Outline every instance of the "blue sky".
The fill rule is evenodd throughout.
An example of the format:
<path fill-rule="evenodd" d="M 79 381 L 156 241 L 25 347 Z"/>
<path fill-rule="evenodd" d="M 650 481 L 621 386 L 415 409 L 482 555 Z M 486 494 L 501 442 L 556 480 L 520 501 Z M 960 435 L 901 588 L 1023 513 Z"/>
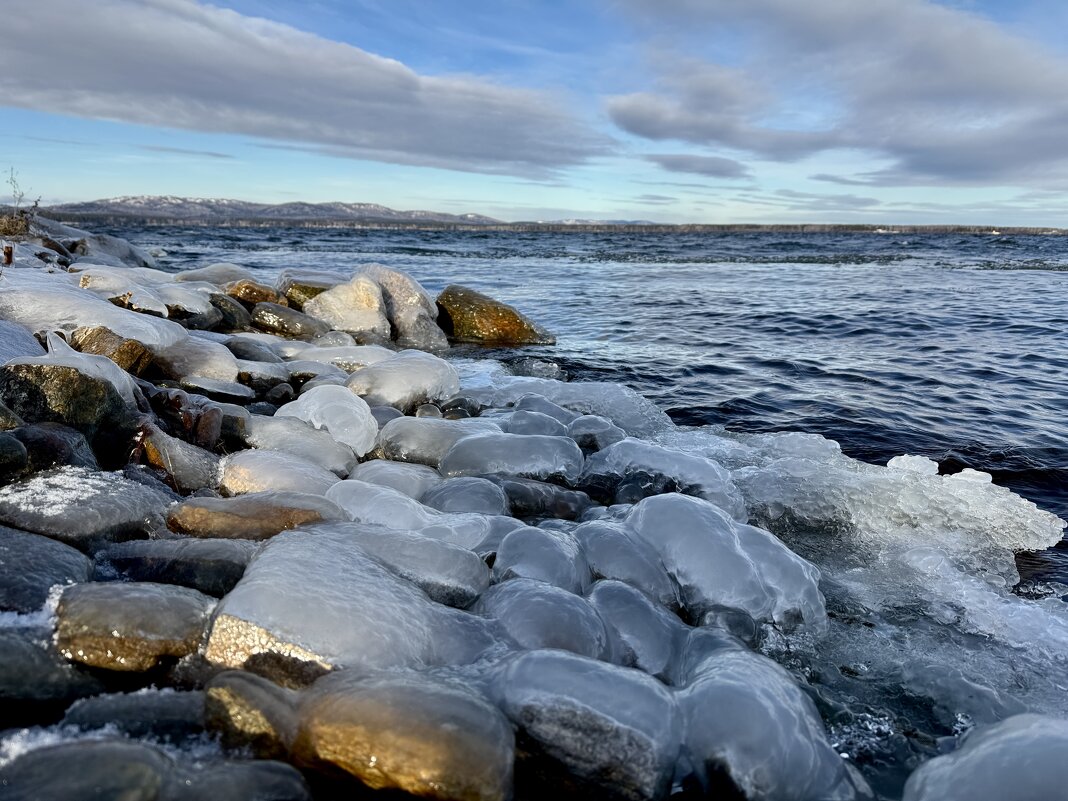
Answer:
<path fill-rule="evenodd" d="M 341 200 L 455 212 L 477 211 L 508 220 L 583 218 L 699 222 L 788 222 L 955 223 L 1068 226 L 1068 5 L 1054 0 L 931 3 L 927 0 L 472 0 L 235 0 L 210 4 L 190 0 L 41 0 L 29 5 L 0 0 L 5 47 L 0 48 L 0 166 L 14 166 L 23 189 L 47 203 L 141 194 L 229 197 L 268 202 Z"/>

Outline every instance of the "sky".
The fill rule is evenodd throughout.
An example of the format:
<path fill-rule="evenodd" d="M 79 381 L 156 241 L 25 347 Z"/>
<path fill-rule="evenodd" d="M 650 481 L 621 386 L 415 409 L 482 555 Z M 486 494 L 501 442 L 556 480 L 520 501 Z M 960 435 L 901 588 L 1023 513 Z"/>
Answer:
<path fill-rule="evenodd" d="M 483 213 L 504 220 L 617 219 L 688 223 L 826 222 L 1068 226 L 1068 4 L 1061 0 L 301 0 L 33 0 L 0 0 L 0 168 L 14 168 L 25 195 L 48 204 L 130 195 L 234 198 L 261 202 L 336 201 L 380 203 L 394 208 Z"/>

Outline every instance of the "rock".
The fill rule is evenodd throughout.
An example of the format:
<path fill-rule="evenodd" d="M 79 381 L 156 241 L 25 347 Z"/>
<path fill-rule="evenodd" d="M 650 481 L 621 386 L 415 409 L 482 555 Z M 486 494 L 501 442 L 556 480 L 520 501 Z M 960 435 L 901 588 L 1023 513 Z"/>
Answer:
<path fill-rule="evenodd" d="M 70 344 L 79 352 L 104 356 L 110 359 L 123 369 L 134 375 L 141 375 L 152 363 L 153 355 L 147 347 L 136 340 L 123 337 L 104 327 L 103 326 L 77 328 L 70 337 Z"/>
<path fill-rule="evenodd" d="M 189 330 L 198 331 L 212 331 L 222 323 L 226 316 L 209 298 L 209 308 L 205 311 L 193 314 L 183 314 L 168 306 L 171 311 L 170 317 Z M 216 294 L 214 297 L 225 298 L 224 296 Z"/>
<path fill-rule="evenodd" d="M 205 396 L 222 403 L 247 404 L 256 399 L 256 392 L 251 388 L 235 381 L 215 379 L 201 376 L 186 376 L 180 379 L 180 386 L 188 392 Z"/>
<path fill-rule="evenodd" d="M 116 473 L 103 473 L 76 467 L 64 467 L 49 472 L 38 474 L 25 481 L 0 488 L 0 523 L 54 538 L 85 551 L 90 552 L 112 541 L 146 536 L 149 531 L 162 524 L 164 510 L 171 502 L 171 495 L 127 479 Z"/>
<path fill-rule="evenodd" d="M 300 309 L 307 302 L 318 295 L 335 286 L 340 282 L 337 275 L 324 272 L 302 271 L 287 271 L 281 274 L 276 285 L 278 290 L 294 308 Z"/>
<path fill-rule="evenodd" d="M 264 330 L 282 335 L 299 339 L 309 339 L 318 335 L 324 334 L 330 330 L 330 325 L 323 321 L 298 311 L 272 303 L 259 303 L 254 307 L 251 315 L 253 323 L 258 327 Z"/>
<path fill-rule="evenodd" d="M 490 480 L 499 485 L 507 497 L 511 516 L 527 519 L 548 517 L 558 519 L 574 520 L 579 518 L 593 503 L 584 492 L 566 489 L 534 479 L 492 477 Z"/>
<path fill-rule="evenodd" d="M 350 479 L 392 488 L 415 500 L 419 500 L 445 480 L 432 468 L 423 465 L 379 459 L 375 459 L 358 465 L 349 476 Z"/>
<path fill-rule="evenodd" d="M 181 390 L 172 388 L 158 388 L 147 382 L 142 382 L 138 385 L 147 398 L 152 409 L 159 417 L 166 430 L 182 439 L 206 449 L 212 449 L 218 441 L 221 435 L 224 414 L 221 405 L 196 395 L 190 395 Z"/>
<path fill-rule="evenodd" d="M 356 465 L 358 460 L 351 447 L 336 440 L 329 431 L 317 428 L 300 417 L 290 415 L 290 410 L 270 416 L 251 415 L 246 425 L 244 443 L 249 446 L 289 453 L 320 466 L 342 477 L 347 476 Z"/>
<path fill-rule="evenodd" d="M 436 320 L 438 313 L 434 300 L 419 283 L 405 273 L 377 264 L 369 264 L 360 266 L 359 271 L 375 281 L 381 289 L 386 306 L 386 313 L 395 331 L 398 344 L 402 347 L 438 352 L 448 350 L 448 342 L 444 333 L 437 325 Z"/>
<path fill-rule="evenodd" d="M 279 356 L 268 346 L 255 340 L 242 336 L 233 336 L 223 344 L 239 359 L 250 361 L 281 364 L 284 360 Z"/>
<path fill-rule="evenodd" d="M 293 387 L 287 383 L 282 383 L 274 386 L 265 393 L 264 398 L 265 402 L 280 406 L 290 402 L 295 399 L 296 393 Z"/>
<path fill-rule="evenodd" d="M 222 344 L 197 337 L 188 337 L 181 342 L 165 349 L 156 350 L 156 366 L 160 368 L 166 376 L 176 380 L 187 379 L 195 376 L 204 379 L 212 379 L 228 382 L 236 382 L 239 372 L 238 364 L 230 351 Z"/>
<path fill-rule="evenodd" d="M 0 526 L 0 611 L 32 612 L 43 607 L 53 586 L 89 581 L 93 568 L 92 561 L 72 547 L 40 535 Z"/>
<path fill-rule="evenodd" d="M 231 749 L 248 749 L 259 759 L 287 759 L 298 729 L 296 708 L 297 694 L 278 686 L 264 678 L 244 671 L 225 671 L 210 679 L 205 692 L 205 715 L 207 728 L 219 736 L 224 747 Z"/>
<path fill-rule="evenodd" d="M 211 293 L 210 302 L 221 318 L 216 326 L 219 330 L 231 332 L 238 331 L 246 331 L 252 327 L 252 319 L 250 313 L 238 302 L 229 296 L 216 293 Z"/>
<path fill-rule="evenodd" d="M 0 433 L 0 484 L 24 471 L 29 464 L 29 456 L 25 445 L 15 436 L 5 433 Z"/>
<path fill-rule="evenodd" d="M 921 764 L 909 778 L 905 786 L 903 801 L 1033 801 L 1063 797 L 1068 780 L 1068 764 L 1064 757 L 1068 743 L 1068 721 L 1034 714 L 1021 714 L 989 726 L 979 727 L 968 733 L 959 749 Z"/>
<path fill-rule="evenodd" d="M 502 418 L 502 429 L 507 433 L 516 434 L 558 436 L 565 437 L 569 435 L 568 427 L 553 417 L 542 413 L 533 411 L 518 410 Z"/>
<path fill-rule="evenodd" d="M 52 643 L 53 634 L 50 628 L 21 628 L 5 627 L 0 630 L 0 704 L 4 711 L 3 720 L 5 728 L 22 725 L 37 724 L 54 716 L 58 717 L 75 699 L 99 694 L 105 690 L 99 678 L 62 657 L 55 649 Z"/>
<path fill-rule="evenodd" d="M 94 469 L 99 469 L 97 459 L 84 435 L 70 427 L 57 423 L 44 423 L 36 425 L 27 425 L 10 431 L 10 435 L 15 438 L 25 446 L 28 457 L 28 471 L 33 472 L 40 472 L 54 467 L 66 465 Z"/>
<path fill-rule="evenodd" d="M 490 480 L 474 477 L 459 477 L 445 480 L 425 493 L 420 499 L 421 503 L 439 511 L 449 513 L 459 513 L 470 512 L 493 515 L 507 515 L 509 508 L 508 498 L 502 489 Z"/>
<path fill-rule="evenodd" d="M 568 428 L 568 436 L 572 437 L 587 456 L 591 454 L 602 450 L 626 438 L 626 433 L 608 419 L 595 415 L 582 415 L 571 422 Z"/>
<path fill-rule="evenodd" d="M 332 328 L 352 334 L 357 340 L 366 343 L 389 342 L 391 333 L 390 324 L 385 315 L 385 305 L 379 285 L 365 275 L 357 274 L 350 281 L 328 289 L 303 303 L 303 311 L 329 324 Z"/>
<path fill-rule="evenodd" d="M 67 658 L 90 666 L 120 671 L 145 671 L 155 666 L 163 657 L 181 657 L 196 652 L 216 601 L 201 593 L 184 587 L 144 582 L 140 583 L 92 583 L 75 585 L 64 590 L 57 607 L 56 645 Z"/>
<path fill-rule="evenodd" d="M 494 581 L 501 582 L 516 578 L 527 578 L 542 581 L 572 593 L 583 594 L 590 583 L 590 573 L 578 544 L 570 535 L 563 532 L 523 526 L 508 533 L 499 544 L 493 568 Z"/>
<path fill-rule="evenodd" d="M 516 399 L 511 405 L 516 411 L 522 411 L 533 412 L 546 415 L 553 418 L 565 426 L 571 425 L 580 415 L 576 412 L 566 409 L 543 396 L 536 393 L 527 393 Z"/>
<path fill-rule="evenodd" d="M 396 355 L 396 351 L 377 345 L 344 345 L 330 346 L 322 344 L 324 338 L 316 338 L 316 345 L 302 349 L 297 356 L 297 361 L 308 360 L 332 365 L 347 374 L 386 360 Z"/>
<path fill-rule="evenodd" d="M 459 389 L 459 379 L 456 370 L 446 361 L 430 354 L 414 350 L 405 350 L 389 358 L 357 371 L 347 380 L 347 387 L 370 405 L 388 405 L 407 412 L 426 402 L 445 399 L 455 394 Z"/>
<path fill-rule="evenodd" d="M 348 516 L 333 503 L 318 495 L 295 492 L 269 491 L 250 493 L 231 498 L 190 498 L 170 508 L 167 518 L 167 525 L 172 531 L 193 537 L 214 538 L 236 538 L 252 540 L 264 540 L 286 530 L 313 523 L 346 520 Z"/>
<path fill-rule="evenodd" d="M 563 789 L 572 797 L 612 798 L 645 801 L 667 797 L 682 739 L 682 726 L 673 695 L 659 681 L 641 672 L 558 651 L 535 651 L 518 656 L 508 663 L 495 685 L 501 707 L 519 728 L 522 750 L 517 771 L 521 783 L 540 784 L 542 797 L 558 796 Z"/>
<path fill-rule="evenodd" d="M 458 440 L 442 458 L 438 468 L 445 477 L 468 475 L 522 477 L 573 483 L 579 478 L 583 467 L 583 455 L 571 438 L 536 435 L 521 435 L 501 433 L 482 433 Z"/>
<path fill-rule="evenodd" d="M 670 609 L 679 609 L 678 592 L 654 548 L 625 527 L 617 523 L 608 521 L 591 521 L 574 528 L 570 534 L 578 542 L 593 578 L 622 581 L 636 588 L 663 607 Z"/>
<path fill-rule="evenodd" d="M 288 453 L 263 449 L 239 451 L 226 457 L 222 460 L 222 472 L 219 486 L 224 493 L 230 495 L 268 491 L 300 492 L 320 495 L 340 480 L 337 475 L 313 463 Z"/>
<path fill-rule="evenodd" d="M 395 789 L 420 797 L 445 801 L 505 801 L 511 797 L 514 738 L 510 725 L 498 709 L 481 697 L 461 687 L 425 676 L 369 676 L 343 672 L 320 679 L 303 697 L 299 706 L 300 726 L 294 746 L 295 757 L 308 765 L 324 764 L 348 772 L 372 789 Z"/>
<path fill-rule="evenodd" d="M 154 425 L 147 425 L 145 429 L 146 433 L 141 442 L 141 447 L 146 463 L 155 468 L 164 472 L 174 488 L 183 494 L 205 488 L 214 488 L 218 486 L 220 475 L 220 458 L 206 450 L 166 434 Z"/>
<path fill-rule="evenodd" d="M 117 730 L 130 738 L 151 738 L 156 740 L 177 743 L 194 738 L 203 733 L 205 728 L 204 713 L 205 696 L 203 692 L 146 689 L 132 694 L 119 693 L 102 695 L 77 701 L 69 708 L 61 725 L 78 727 L 84 730 L 108 728 Z"/>
<path fill-rule="evenodd" d="M 597 582 L 589 593 L 588 600 L 597 611 L 615 640 L 615 655 L 620 663 L 629 667 L 635 667 L 669 684 L 674 680 L 675 665 L 689 630 L 676 615 L 654 602 L 639 590 L 620 581 L 602 580 Z"/>
<path fill-rule="evenodd" d="M 385 424 L 379 433 L 377 444 L 383 458 L 395 461 L 418 463 L 437 468 L 443 457 L 455 444 L 463 439 L 477 434 L 500 433 L 500 427 L 491 421 L 474 419 L 462 421 L 455 421 L 432 418 L 411 418 L 402 416 Z"/>
<path fill-rule="evenodd" d="M 555 337 L 512 307 L 466 287 L 450 284 L 437 298 L 439 313 L 438 322 L 449 337 L 457 341 L 505 345 L 555 345 Z"/>
<path fill-rule="evenodd" d="M 288 301 L 272 287 L 248 278 L 224 284 L 222 288 L 227 295 L 252 307 L 260 303 L 265 302 L 288 307 Z"/>
<path fill-rule="evenodd" d="M 97 559 L 108 563 L 124 578 L 133 581 L 181 585 L 214 597 L 222 597 L 234 587 L 243 575 L 248 563 L 257 550 L 256 544 L 250 541 L 223 539 L 176 539 L 172 540 L 143 540 L 112 545 L 97 555 Z"/>
<path fill-rule="evenodd" d="M 4 431 L 24 425 L 24 421 L 8 407 L 0 401 L 0 431 Z"/>
<path fill-rule="evenodd" d="M 389 421 L 405 416 L 401 411 L 390 406 L 372 406 L 370 409 L 371 413 L 379 427 L 379 432 Z"/>
<path fill-rule="evenodd" d="M 414 411 L 414 416 L 419 417 L 423 417 L 442 418 L 443 416 L 439 407 L 430 403 L 425 403 L 418 406 Z"/>

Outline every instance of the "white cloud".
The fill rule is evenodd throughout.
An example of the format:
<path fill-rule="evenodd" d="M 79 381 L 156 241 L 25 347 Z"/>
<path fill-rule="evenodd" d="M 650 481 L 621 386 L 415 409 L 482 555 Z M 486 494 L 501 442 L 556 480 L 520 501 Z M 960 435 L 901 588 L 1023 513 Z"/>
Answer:
<path fill-rule="evenodd" d="M 276 23 L 188 0 L 37 0 L 3 16 L 4 40 L 0 49 L 0 104 L 84 117 L 198 131 L 238 134 L 288 143 L 349 157 L 490 173 L 540 176 L 587 160 L 607 149 L 607 138 L 594 132 L 547 94 L 502 86 L 472 77 L 422 76 L 399 62 Z"/>

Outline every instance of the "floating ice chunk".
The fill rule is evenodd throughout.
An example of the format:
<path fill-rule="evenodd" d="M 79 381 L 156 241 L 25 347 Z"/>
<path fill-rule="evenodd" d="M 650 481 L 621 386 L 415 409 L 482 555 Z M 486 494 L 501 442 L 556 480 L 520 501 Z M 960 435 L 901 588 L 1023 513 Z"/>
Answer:
<path fill-rule="evenodd" d="M 410 667 L 472 660 L 493 643 L 482 620 L 435 603 L 411 583 L 393 574 L 368 554 L 345 532 L 324 528 L 311 536 L 303 531 L 281 533 L 269 541 L 250 564 L 238 586 L 219 603 L 205 654 L 209 661 L 225 667 L 240 668 L 260 654 L 311 665 L 380 668 Z"/>
<path fill-rule="evenodd" d="M 391 332 L 389 322 L 385 315 L 385 305 L 379 285 L 366 276 L 358 274 L 348 282 L 340 284 L 317 295 L 303 304 L 303 312 L 324 321 L 335 329 L 355 334 L 367 335 L 381 341 L 389 341 Z"/>
<path fill-rule="evenodd" d="M 331 364 L 348 373 L 379 363 L 395 356 L 396 352 L 384 347 L 376 345 L 349 345 L 325 347 L 317 346 L 305 347 L 296 354 L 296 360 L 307 360 Z"/>
<path fill-rule="evenodd" d="M 473 611 L 498 620 L 509 637 L 524 649 L 557 648 L 597 659 L 606 658 L 609 654 L 609 640 L 605 624 L 591 604 L 584 598 L 541 581 L 523 578 L 517 578 L 495 585 L 485 592 L 474 606 Z"/>
<path fill-rule="evenodd" d="M 475 475 L 497 475 L 560 480 L 570 483 L 577 481 L 583 468 L 583 456 L 575 442 L 569 438 L 534 435 L 520 435 L 500 433 L 486 433 L 460 439 L 441 459 L 440 470 L 444 476 Z"/>
<path fill-rule="evenodd" d="M 12 270 L 5 273 L 3 290 L 0 294 L 0 318 L 18 323 L 35 332 L 57 330 L 70 333 L 79 328 L 102 326 L 125 338 L 137 340 L 154 351 L 177 344 L 187 338 L 186 330 L 176 323 L 123 309 L 87 291 L 66 284 L 55 278 L 26 275 L 32 271 Z"/>
<path fill-rule="evenodd" d="M 455 421 L 436 418 L 402 417 L 385 423 L 378 437 L 378 445 L 384 457 L 388 460 L 418 463 L 437 468 L 445 455 L 459 440 L 480 433 L 500 433 L 500 426 L 490 420 L 468 419 Z"/>
<path fill-rule="evenodd" d="M 922 456 L 906 455 L 902 455 L 891 458 L 886 464 L 889 469 L 915 472 L 924 475 L 929 475 L 933 476 L 938 475 L 939 469 L 938 463 L 933 460 Z"/>
<path fill-rule="evenodd" d="M 614 650 L 617 660 L 623 665 L 638 668 L 666 682 L 671 682 L 679 653 L 689 630 L 675 615 L 656 605 L 645 595 L 631 586 L 618 581 L 603 580 L 597 582 L 587 598 L 598 612 L 616 642 Z"/>
<path fill-rule="evenodd" d="M 666 492 L 677 492 L 702 498 L 716 504 L 736 520 L 745 521 L 747 517 L 745 502 L 731 479 L 729 472 L 713 460 L 668 449 L 628 437 L 593 454 L 586 461 L 581 480 L 588 492 L 614 498 L 615 502 L 635 502 L 645 497 Z"/>
<path fill-rule="evenodd" d="M 525 395 L 532 393 L 543 397 L 564 408 L 580 414 L 593 414 L 606 417 L 632 436 L 646 436 L 673 427 L 669 417 L 652 403 L 631 389 L 618 384 L 603 382 L 564 382 L 548 379 L 504 375 L 492 370 L 475 370 L 468 364 L 466 380 L 462 385 L 465 394 L 470 395 L 485 406 L 502 407 L 517 401 Z"/>
<path fill-rule="evenodd" d="M 251 415 L 245 427 L 245 442 L 252 447 L 290 453 L 318 465 L 340 477 L 346 477 L 358 461 L 349 445 L 338 443 L 328 431 L 319 429 L 302 419 L 288 415 L 269 417 L 261 415 Z"/>
<path fill-rule="evenodd" d="M 713 504 L 690 496 L 668 494 L 648 498 L 635 505 L 625 522 L 657 552 L 663 564 L 680 587 L 682 604 L 693 621 L 724 610 L 741 610 L 757 621 L 771 621 L 787 625 L 803 623 L 819 628 L 826 623 L 824 600 L 818 586 L 820 574 L 817 568 L 792 552 L 770 533 L 735 521 Z"/>
<path fill-rule="evenodd" d="M 223 459 L 220 489 L 225 493 L 232 495 L 273 490 L 323 495 L 340 480 L 337 475 L 316 464 L 286 452 L 260 449 L 235 452 Z"/>
<path fill-rule="evenodd" d="M 379 459 L 362 463 L 352 471 L 349 478 L 394 489 L 415 500 L 420 500 L 425 493 L 442 483 L 443 479 L 437 471 L 432 468 L 422 465 Z"/>
<path fill-rule="evenodd" d="M 1037 715 L 1018 715 L 992 726 L 976 729 L 969 733 L 958 750 L 923 763 L 909 778 L 904 789 L 903 801 L 1028 801 L 1062 798 L 1068 785 L 1068 721 Z"/>
<path fill-rule="evenodd" d="M 763 657 L 740 648 L 719 650 L 698 664 L 688 686 L 677 694 L 678 703 L 686 722 L 685 746 L 690 754 L 702 785 L 707 788 L 711 780 L 726 775 L 744 798 L 783 801 L 809 801 L 813 799 L 847 801 L 858 796 L 844 762 L 830 745 L 813 703 L 783 668 Z"/>
<path fill-rule="evenodd" d="M 640 590 L 661 605 L 673 609 L 678 608 L 678 597 L 676 588 L 652 546 L 632 533 L 623 525 L 607 521 L 591 521 L 578 526 L 570 532 L 580 546 L 593 577 L 622 581 Z"/>
<path fill-rule="evenodd" d="M 509 501 L 504 491 L 490 480 L 474 477 L 458 477 L 444 480 L 428 490 L 420 499 L 421 503 L 442 512 L 455 513 L 470 512 L 493 515 L 507 515 L 509 511 Z"/>
<path fill-rule="evenodd" d="M 669 792 L 682 737 L 680 716 L 672 693 L 656 680 L 644 673 L 557 651 L 536 651 L 515 657 L 501 673 L 495 686 L 503 710 L 520 729 L 530 748 L 571 783 L 587 788 L 590 797 L 608 797 L 642 801 L 664 798 Z"/>
<path fill-rule="evenodd" d="M 449 606 L 464 608 L 471 605 L 489 587 L 490 573 L 484 562 L 470 550 L 439 540 L 428 538 L 415 533 L 356 523 L 346 524 L 330 524 L 329 530 L 346 532 L 366 551 L 398 575 L 419 587 L 433 600 Z M 323 530 L 323 526 L 316 526 L 306 530 L 314 532 Z"/>
<path fill-rule="evenodd" d="M 306 421 L 316 428 L 326 429 L 335 440 L 350 447 L 357 456 L 362 456 L 372 448 L 378 433 L 378 427 L 367 404 L 344 387 L 330 386 L 319 386 L 302 394 L 298 399 L 279 408 L 274 417 L 290 416 Z"/>
<path fill-rule="evenodd" d="M 188 337 L 178 343 L 157 351 L 157 363 L 173 377 L 195 376 L 233 382 L 237 381 L 239 373 L 238 363 L 232 352 L 220 343 L 208 341 L 198 337 Z"/>
<path fill-rule="evenodd" d="M 521 577 L 543 581 L 573 593 L 583 594 L 589 583 L 589 571 L 579 547 L 574 538 L 563 532 L 525 526 L 511 531 L 501 541 L 493 567 L 494 579 L 499 582 Z"/>
<path fill-rule="evenodd" d="M 431 354 L 414 350 L 404 350 L 388 359 L 380 361 L 353 374 L 347 383 L 350 390 L 364 398 L 369 404 L 393 406 L 407 413 L 420 404 L 450 397 L 459 390 L 459 381 L 456 372 L 448 362 Z"/>

